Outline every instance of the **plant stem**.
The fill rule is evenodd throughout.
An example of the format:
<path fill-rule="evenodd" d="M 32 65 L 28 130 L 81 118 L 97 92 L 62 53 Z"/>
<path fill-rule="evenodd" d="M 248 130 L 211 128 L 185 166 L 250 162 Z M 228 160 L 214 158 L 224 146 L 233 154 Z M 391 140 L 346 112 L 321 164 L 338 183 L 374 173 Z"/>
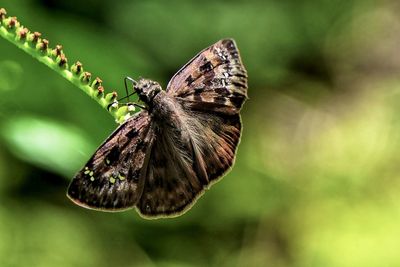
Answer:
<path fill-rule="evenodd" d="M 134 110 L 133 105 L 125 105 L 119 106 L 116 92 L 105 94 L 102 84 L 102 80 L 98 77 L 92 80 L 91 73 L 83 71 L 83 67 L 80 62 L 76 62 L 69 68 L 67 59 L 62 49 L 62 45 L 58 45 L 53 49 L 49 48 L 49 41 L 41 38 L 40 32 L 31 32 L 19 23 L 16 17 L 6 17 L 6 10 L 0 7 L 0 36 L 9 41 L 39 61 L 55 71 L 83 91 L 98 103 L 114 117 L 117 123 L 122 123 L 129 118 Z"/>

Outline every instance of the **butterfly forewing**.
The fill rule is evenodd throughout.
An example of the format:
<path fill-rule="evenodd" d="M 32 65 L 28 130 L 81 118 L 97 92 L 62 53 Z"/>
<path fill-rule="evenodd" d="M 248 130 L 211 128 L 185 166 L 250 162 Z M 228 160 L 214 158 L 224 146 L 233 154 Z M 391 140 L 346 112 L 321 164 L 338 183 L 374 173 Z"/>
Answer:
<path fill-rule="evenodd" d="M 189 108 L 199 110 L 208 110 L 211 112 L 226 113 L 231 114 L 238 113 L 243 103 L 247 97 L 247 73 L 243 65 L 237 48 L 235 42 L 231 39 L 224 39 L 209 47 L 202 51 L 181 69 L 171 80 L 167 88 L 167 93 L 179 99 L 183 99 L 185 105 Z"/>
<path fill-rule="evenodd" d="M 143 187 L 142 170 L 146 169 L 148 158 L 146 160 L 146 153 L 152 142 L 152 133 L 150 119 L 146 112 L 140 112 L 119 127 L 98 149 L 82 170 L 76 175 L 69 186 L 67 196 L 77 204 L 88 208 L 113 211 L 133 208 L 142 193 Z"/>

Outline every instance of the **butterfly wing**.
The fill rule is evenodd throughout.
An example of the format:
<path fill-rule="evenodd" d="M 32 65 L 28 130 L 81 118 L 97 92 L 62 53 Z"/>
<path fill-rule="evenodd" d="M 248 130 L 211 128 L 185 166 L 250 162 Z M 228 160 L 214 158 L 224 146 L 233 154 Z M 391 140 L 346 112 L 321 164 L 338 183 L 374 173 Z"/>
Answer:
<path fill-rule="evenodd" d="M 163 131 L 157 134 L 157 139 L 152 147 L 144 189 L 143 193 L 137 204 L 138 212 L 147 217 L 163 217 L 175 216 L 187 211 L 203 192 L 207 188 L 225 174 L 233 164 L 237 146 L 240 140 L 241 124 L 239 112 L 242 105 L 247 96 L 247 74 L 240 58 L 239 53 L 233 40 L 228 39 L 220 41 L 201 52 L 187 64 L 173 77 L 168 86 L 167 92 L 178 104 L 175 111 L 178 115 L 167 124 L 159 128 Z"/>
<path fill-rule="evenodd" d="M 180 70 L 170 82 L 168 93 L 172 94 L 179 103 L 186 114 L 190 114 L 191 120 L 186 120 L 188 124 L 188 129 L 192 129 L 191 140 L 195 149 L 195 161 L 207 174 L 208 182 L 215 181 L 225 173 L 233 164 L 235 157 L 236 149 L 240 139 L 241 129 L 240 109 L 247 98 L 247 72 L 243 64 L 235 42 L 231 39 L 223 39 L 201 52 Z"/>
<path fill-rule="evenodd" d="M 247 96 L 247 73 L 242 63 L 239 52 L 233 39 L 223 39 L 202 51 L 191 60 L 180 70 L 174 76 L 169 83 L 167 87 L 168 94 L 178 99 L 184 100 L 186 106 L 190 109 L 229 114 L 235 114 L 239 112 L 241 107 Z"/>
<path fill-rule="evenodd" d="M 157 134 L 157 138 L 153 144 L 149 161 L 147 174 L 142 195 L 137 204 L 138 211 L 145 217 L 165 217 L 174 216 L 187 209 L 188 205 L 193 202 L 197 194 L 202 191 L 203 185 L 199 179 L 193 167 L 193 150 L 189 139 L 186 132 L 180 130 L 181 128 L 176 124 L 171 124 L 171 126 L 163 126 Z"/>
<path fill-rule="evenodd" d="M 128 120 L 117 129 L 98 149 L 82 170 L 74 177 L 68 189 L 67 195 L 72 201 L 81 206 L 93 209 L 109 211 L 115 211 L 133 208 L 135 204 L 138 200 L 142 192 L 144 181 L 139 177 L 145 177 L 147 168 L 149 151 L 151 147 L 153 136 L 150 119 L 146 111 L 142 111 Z"/>
<path fill-rule="evenodd" d="M 176 124 L 172 123 L 170 127 L 163 127 L 162 131 L 156 134 L 157 138 L 154 142 L 150 155 L 147 174 L 142 195 L 137 204 L 137 209 L 144 217 L 151 218 L 178 216 L 188 210 L 209 186 L 225 173 L 233 164 L 236 148 L 239 141 L 241 124 L 239 115 L 219 116 L 211 116 L 207 113 L 197 112 L 193 118 L 187 117 Z"/>

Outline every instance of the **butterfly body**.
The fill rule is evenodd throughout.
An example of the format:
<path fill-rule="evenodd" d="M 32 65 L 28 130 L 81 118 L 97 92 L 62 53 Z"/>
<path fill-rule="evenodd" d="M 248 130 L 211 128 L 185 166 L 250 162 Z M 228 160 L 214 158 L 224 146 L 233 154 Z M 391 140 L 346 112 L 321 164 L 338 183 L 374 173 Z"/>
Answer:
<path fill-rule="evenodd" d="M 247 97 L 247 75 L 233 40 L 224 39 L 202 51 L 179 71 L 171 80 L 166 91 L 162 90 L 159 84 L 147 79 L 141 79 L 133 86 L 139 97 L 146 104 L 146 108 L 122 124 L 99 148 L 85 166 L 73 179 L 67 193 L 72 200 L 79 205 L 89 208 L 108 211 L 117 211 L 136 207 L 141 215 L 151 218 L 176 216 L 189 209 L 196 200 L 211 184 L 219 179 L 233 164 L 238 143 L 240 139 L 241 125 L 239 112 L 244 101 Z"/>

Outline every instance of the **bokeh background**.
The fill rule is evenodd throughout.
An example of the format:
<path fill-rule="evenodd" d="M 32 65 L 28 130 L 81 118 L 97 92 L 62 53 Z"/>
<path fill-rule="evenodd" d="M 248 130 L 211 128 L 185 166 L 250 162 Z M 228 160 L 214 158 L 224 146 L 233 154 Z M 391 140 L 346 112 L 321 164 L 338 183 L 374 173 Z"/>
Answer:
<path fill-rule="evenodd" d="M 52 46 L 61 43 L 70 62 L 80 60 L 88 71 L 102 78 L 107 89 L 114 89 L 124 96 L 123 81 L 124 76 L 153 78 L 165 86 L 172 75 L 197 52 L 220 39 L 231 36 L 236 40 L 249 76 L 249 99 L 242 111 L 244 129 L 234 168 L 225 178 L 204 195 L 190 211 L 178 218 L 148 221 L 141 218 L 133 211 L 113 214 L 86 210 L 72 204 L 65 196 L 68 183 L 97 147 L 117 127 L 112 117 L 82 92 L 55 73 L 5 40 L 0 40 L 0 266 L 156 266 L 167 267 L 208 266 L 341 267 L 400 266 L 400 22 L 398 1 L 346 1 L 342 0 L 264 1 L 111 1 L 1 0 L 0 4 L 30 29 L 42 32 Z"/>

